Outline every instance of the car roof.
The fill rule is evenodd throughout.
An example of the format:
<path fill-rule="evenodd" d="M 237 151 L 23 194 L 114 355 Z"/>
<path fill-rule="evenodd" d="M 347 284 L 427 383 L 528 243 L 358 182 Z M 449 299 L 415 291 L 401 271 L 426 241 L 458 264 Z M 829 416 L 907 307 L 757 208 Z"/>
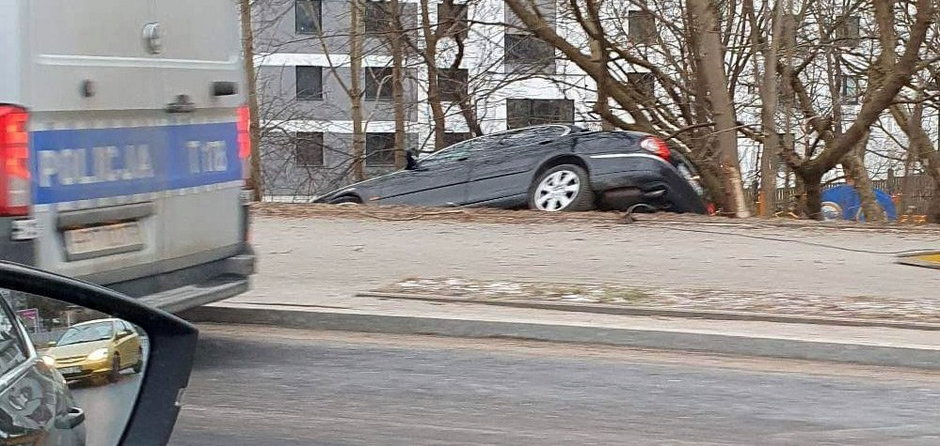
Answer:
<path fill-rule="evenodd" d="M 120 319 L 114 318 L 105 318 L 103 319 L 97 319 L 89 321 L 87 321 L 72 325 L 71 327 L 75 327 L 100 323 L 107 322 L 114 322 L 121 321 Z"/>

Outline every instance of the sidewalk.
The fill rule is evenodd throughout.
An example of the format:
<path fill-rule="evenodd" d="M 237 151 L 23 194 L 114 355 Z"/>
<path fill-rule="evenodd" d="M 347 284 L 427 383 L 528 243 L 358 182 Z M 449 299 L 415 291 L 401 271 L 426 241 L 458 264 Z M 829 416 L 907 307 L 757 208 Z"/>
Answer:
<path fill-rule="evenodd" d="M 222 302 L 187 311 L 183 316 L 191 321 L 242 324 L 260 324 L 294 328 L 485 338 L 501 337 L 559 342 L 594 343 L 642 348 L 706 352 L 724 354 L 843 362 L 873 365 L 940 369 L 940 330 L 924 330 L 878 327 L 833 326 L 820 324 L 618 315 L 503 307 L 477 303 L 446 303 L 353 296 L 341 301 L 315 299 L 309 304 L 264 304 L 247 302 Z"/>
<path fill-rule="evenodd" d="M 940 329 L 915 329 L 915 325 L 826 325 L 807 319 L 801 323 L 624 314 L 589 313 L 546 308 L 500 306 L 479 302 L 439 302 L 369 297 L 358 295 L 412 278 L 463 277 L 489 281 L 526 280 L 559 283 L 599 283 L 646 287 L 689 287 L 719 290 L 716 298 L 735 299 L 752 291 L 832 296 L 849 303 L 855 298 L 896 310 L 887 319 L 905 322 L 932 321 L 930 309 L 940 306 L 940 271 L 897 264 L 897 251 L 940 249 L 940 234 L 936 231 L 884 231 L 810 227 L 780 228 L 684 224 L 672 229 L 653 223 L 641 225 L 601 225 L 575 222 L 521 224 L 426 221 L 397 222 L 323 218 L 297 219 L 262 217 L 255 219 L 254 243 L 262 261 L 251 292 L 184 314 L 194 321 L 271 324 L 299 328 L 476 337 L 509 337 L 561 342 L 596 343 L 655 349 L 667 349 L 940 369 Z M 918 317 L 897 317 L 897 308 L 919 309 Z"/>

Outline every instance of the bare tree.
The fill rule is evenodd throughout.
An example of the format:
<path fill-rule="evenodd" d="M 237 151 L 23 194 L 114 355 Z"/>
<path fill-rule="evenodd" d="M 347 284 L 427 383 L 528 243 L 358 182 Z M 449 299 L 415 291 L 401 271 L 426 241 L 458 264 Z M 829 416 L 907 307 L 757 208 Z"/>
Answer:
<path fill-rule="evenodd" d="M 843 132 L 834 132 L 835 118 L 818 110 L 813 96 L 808 91 L 809 85 L 796 74 L 789 80 L 795 92 L 803 115 L 824 147 L 819 151 L 812 150 L 802 156 L 791 150 L 783 151 L 785 161 L 799 179 L 805 190 L 803 201 L 803 212 L 810 217 L 819 218 L 823 176 L 839 164 L 865 138 L 872 126 L 894 102 L 902 89 L 919 69 L 920 52 L 934 13 L 934 4 L 929 0 L 919 0 L 911 2 L 874 2 L 874 16 L 878 25 L 880 45 L 876 59 L 869 71 L 869 87 L 857 115 L 849 127 Z M 898 48 L 896 42 L 891 36 L 895 35 L 895 7 L 903 8 L 912 7 L 916 9 L 914 19 L 906 28 L 905 33 L 909 38 L 902 48 Z M 813 62 L 814 54 L 792 68 L 798 74 Z"/>
<path fill-rule="evenodd" d="M 243 63 L 247 84 L 247 93 L 249 116 L 249 130 L 251 149 L 248 182 L 247 187 L 251 190 L 253 201 L 261 201 L 264 194 L 264 185 L 261 172 L 261 137 L 260 119 L 257 92 L 257 80 L 254 63 L 254 43 L 251 13 L 251 0 L 239 0 L 240 10 L 243 57 Z"/>
<path fill-rule="evenodd" d="M 725 70 L 725 54 L 720 34 L 720 24 L 718 20 L 718 5 L 712 0 L 688 0 L 689 10 L 693 27 L 689 36 L 693 38 L 691 43 L 693 56 L 699 63 L 698 81 L 710 104 L 711 115 L 715 122 L 715 141 L 719 162 L 719 168 L 724 172 L 725 191 L 732 206 L 737 217 L 749 217 L 750 213 L 745 200 L 738 157 L 737 142 L 737 121 L 729 90 L 728 80 Z"/>

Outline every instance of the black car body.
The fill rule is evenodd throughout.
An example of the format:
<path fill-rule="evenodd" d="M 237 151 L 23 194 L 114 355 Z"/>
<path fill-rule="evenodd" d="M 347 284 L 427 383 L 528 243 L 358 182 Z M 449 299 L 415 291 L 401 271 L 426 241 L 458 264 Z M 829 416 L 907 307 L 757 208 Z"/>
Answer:
<path fill-rule="evenodd" d="M 361 182 L 327 193 L 315 201 L 324 203 L 405 204 L 431 206 L 486 206 L 506 208 L 530 208 L 548 210 L 625 209 L 637 206 L 677 212 L 704 213 L 706 209 L 694 168 L 659 139 L 647 134 L 632 132 L 588 131 L 572 125 L 543 125 L 482 136 L 462 142 L 415 160 L 409 158 L 409 168 Z M 564 196 L 566 187 L 574 192 Z"/>
<path fill-rule="evenodd" d="M 64 378 L 55 367 L 40 357 L 28 337 L 27 332 L 6 303 L 4 298 L 0 297 L 0 445 L 15 444 L 84 446 L 86 438 L 83 412 L 76 404 Z"/>

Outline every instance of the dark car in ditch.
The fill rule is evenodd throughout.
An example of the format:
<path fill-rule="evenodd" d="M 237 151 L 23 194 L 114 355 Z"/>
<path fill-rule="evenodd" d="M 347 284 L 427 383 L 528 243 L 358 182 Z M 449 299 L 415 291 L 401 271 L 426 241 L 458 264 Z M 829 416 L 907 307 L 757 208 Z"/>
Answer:
<path fill-rule="evenodd" d="M 405 169 L 347 186 L 318 197 L 316 202 L 338 204 L 403 204 L 427 206 L 483 206 L 505 208 L 526 208 L 549 211 L 579 211 L 595 209 L 628 210 L 663 210 L 682 213 L 706 213 L 704 191 L 691 164 L 659 138 L 645 133 L 613 131 L 591 131 L 572 125 L 542 125 L 486 135 L 464 141 L 419 158 L 409 154 Z"/>

